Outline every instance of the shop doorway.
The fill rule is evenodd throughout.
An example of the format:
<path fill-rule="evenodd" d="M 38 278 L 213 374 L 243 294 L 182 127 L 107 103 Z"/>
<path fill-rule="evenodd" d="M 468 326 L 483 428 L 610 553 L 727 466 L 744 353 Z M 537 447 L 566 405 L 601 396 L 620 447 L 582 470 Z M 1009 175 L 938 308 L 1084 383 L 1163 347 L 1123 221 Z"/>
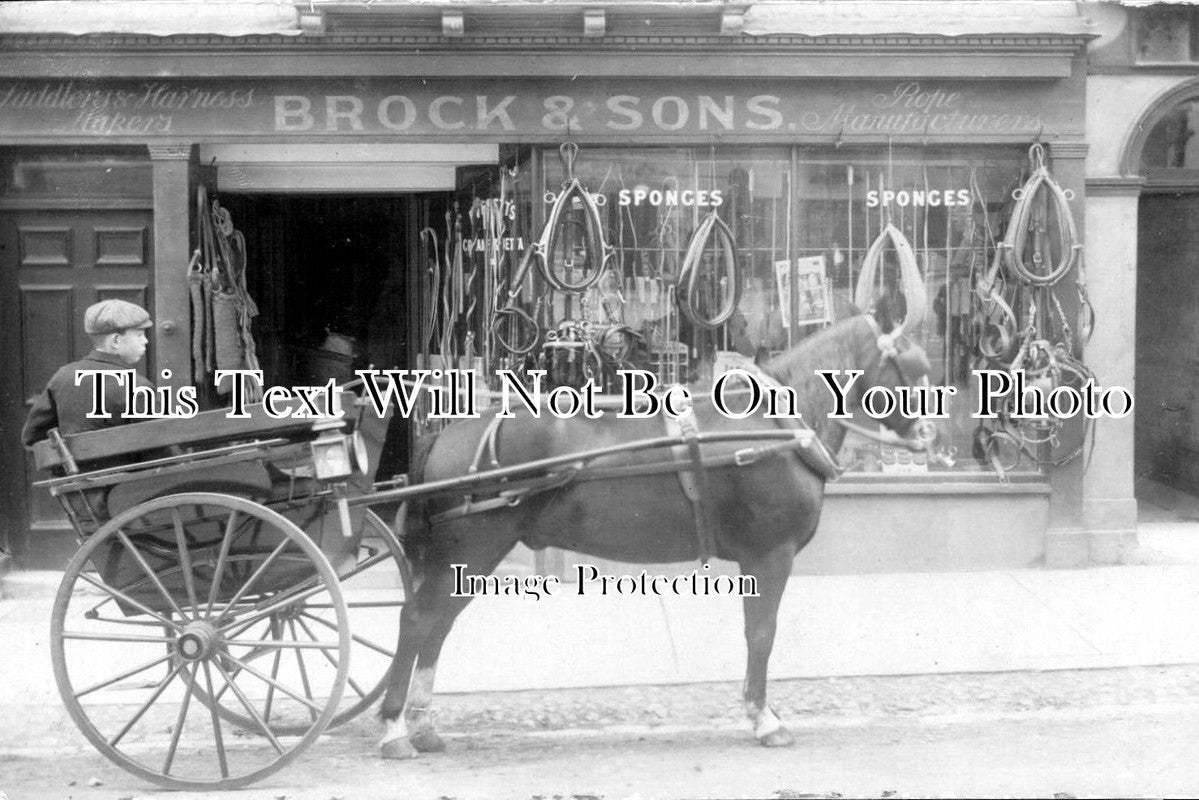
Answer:
<path fill-rule="evenodd" d="M 332 378 L 345 383 L 360 368 L 404 368 L 410 366 L 413 304 L 411 287 L 415 215 L 428 200 L 416 195 L 350 195 L 246 194 L 222 193 L 220 200 L 246 238 L 248 288 L 260 312 L 253 325 L 259 358 L 268 384 L 299 385 L 322 383 Z M 406 420 L 395 420 L 377 473 L 380 477 L 405 472 L 408 466 L 409 432 Z"/>
<path fill-rule="evenodd" d="M 1199 100 L 1188 99 L 1165 108 L 1145 138 L 1138 165 L 1147 182 L 1139 200 L 1137 277 L 1136 378 L 1135 468 L 1138 497 L 1144 499 L 1159 486 L 1199 496 L 1199 336 L 1199 136 Z"/>
<path fill-rule="evenodd" d="M 1158 483 L 1199 496 L 1199 359 L 1195 359 L 1199 341 L 1199 184 L 1187 191 L 1143 194 L 1139 204 L 1137 299 L 1137 359 L 1136 472 L 1138 485 L 1144 482 Z"/>

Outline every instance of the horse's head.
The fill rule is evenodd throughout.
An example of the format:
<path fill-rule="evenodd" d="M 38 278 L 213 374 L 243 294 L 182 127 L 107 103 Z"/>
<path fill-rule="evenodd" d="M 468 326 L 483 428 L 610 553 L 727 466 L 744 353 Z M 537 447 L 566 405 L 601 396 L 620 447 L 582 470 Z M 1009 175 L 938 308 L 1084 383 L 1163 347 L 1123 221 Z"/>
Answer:
<path fill-rule="evenodd" d="M 925 350 L 911 338 L 910 332 L 919 324 L 922 314 L 905 313 L 903 298 L 885 295 L 876 305 L 873 311 L 862 316 L 872 336 L 875 354 L 868 355 L 863 362 L 868 365 L 859 383 L 864 393 L 872 387 L 885 387 L 893 391 L 898 387 L 911 387 L 927 385 L 931 371 L 931 364 Z M 930 420 L 909 418 L 901 414 L 901 403 L 896 403 L 893 412 L 879 421 L 900 436 L 916 439 L 931 445 L 937 434 L 936 426 Z"/>

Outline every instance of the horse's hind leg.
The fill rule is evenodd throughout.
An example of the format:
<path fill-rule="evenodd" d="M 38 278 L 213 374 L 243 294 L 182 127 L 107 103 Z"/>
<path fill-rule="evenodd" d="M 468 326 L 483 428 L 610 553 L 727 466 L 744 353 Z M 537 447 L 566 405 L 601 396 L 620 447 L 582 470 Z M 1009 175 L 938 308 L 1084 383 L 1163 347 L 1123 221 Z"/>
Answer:
<path fill-rule="evenodd" d="M 760 743 L 772 747 L 792 745 L 795 740 L 766 702 L 767 670 L 776 630 L 778 607 L 789 577 L 795 550 L 791 543 L 787 543 L 752 561 L 741 560 L 742 573 L 757 576 L 759 597 L 744 597 L 745 632 L 747 647 L 747 669 L 743 692 L 744 707 Z"/>
<path fill-rule="evenodd" d="M 439 653 L 456 617 L 470 603 L 471 596 L 453 597 L 454 575 L 452 565 L 464 564 L 464 574 L 489 575 L 515 543 L 516 539 L 505 535 L 501 528 L 459 538 L 446 535 L 457 543 L 455 552 L 439 552 L 434 563 L 422 564 L 422 584 L 402 613 L 400 640 L 391 678 L 380 711 L 387 729 L 379 745 L 384 758 L 409 758 L 417 753 L 444 749 L 444 745 L 434 730 L 428 714 Z"/>
<path fill-rule="evenodd" d="M 409 689 L 404 716 L 409 735 L 408 741 L 417 752 L 439 752 L 445 749 L 445 744 L 434 728 L 430 712 L 437 666 L 441 649 L 457 616 L 469 602 L 471 598 L 452 598 L 452 602 L 438 619 L 422 644 L 417 656 L 416 667 Z"/>

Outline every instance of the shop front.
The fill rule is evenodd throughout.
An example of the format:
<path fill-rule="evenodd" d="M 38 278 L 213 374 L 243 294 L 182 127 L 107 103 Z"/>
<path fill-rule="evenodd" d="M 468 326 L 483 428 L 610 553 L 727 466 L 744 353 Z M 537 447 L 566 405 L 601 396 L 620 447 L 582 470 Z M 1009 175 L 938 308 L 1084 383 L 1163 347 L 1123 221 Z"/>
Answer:
<path fill-rule="evenodd" d="M 932 385 L 951 387 L 936 458 L 851 433 L 837 457 L 846 474 L 829 486 L 820 532 L 795 565 L 803 573 L 995 568 L 1037 564 L 1083 533 L 1084 460 L 1076 456 L 1086 425 L 1068 421 L 1042 440 L 995 439 L 998 424 L 975 413 L 987 356 L 1009 363 L 987 291 L 1019 189 L 1043 162 L 1066 193 L 1078 238 L 1085 239 L 1085 38 L 1073 24 L 1022 38 L 915 36 L 880 57 L 880 39 L 848 31 L 841 46 L 862 59 L 828 54 L 826 41 L 780 34 L 753 43 L 809 64 L 753 76 L 743 36 L 674 36 L 649 59 L 631 34 L 579 63 L 537 61 L 545 47 L 512 36 L 505 54 L 465 39 L 444 41 L 409 75 L 389 74 L 373 60 L 357 75 L 348 39 L 333 77 L 312 77 L 297 55 L 279 59 L 274 74 L 149 77 L 124 62 L 107 77 L 36 74 L 0 81 L 0 231 L 5 373 L 4 428 L 12 432 L 49 373 L 83 348 L 79 315 L 96 298 L 122 296 L 150 307 L 156 324 L 149 371 L 161 383 L 178 385 L 211 379 L 194 361 L 195 331 L 189 281 L 205 217 L 217 202 L 245 241 L 247 288 L 259 311 L 252 330 L 266 382 L 287 385 L 349 377 L 357 367 L 471 367 L 496 389 L 496 370 L 546 369 L 551 383 L 613 382 L 617 367 L 644 369 L 662 383 L 709 383 L 728 368 L 761 363 L 855 313 L 854 300 L 899 294 L 898 236 L 911 251 L 929 303 L 912 339 L 930 354 Z M 3 466 L 9 546 L 27 565 L 46 565 L 68 550 L 65 528 L 29 481 L 33 474 L 9 441 Z M 406 471 L 410 439 L 436 424 L 420 414 L 394 427 L 384 472 Z M 1038 320 L 1076 320 L 1084 300 L 1071 275 L 1052 310 Z M 568 571 L 567 553 L 515 555 L 512 567 Z M 712 215 L 727 227 L 732 247 L 691 248 Z M 540 269 L 520 270 L 548 224 L 559 226 Z M 246 44 L 231 59 L 259 57 L 269 44 Z M 587 196 L 559 202 L 572 184 Z M 1009 304 L 1029 302 L 1013 284 Z M 633 55 L 627 76 L 613 66 Z M 149 73 L 155 55 L 137 61 Z"/>

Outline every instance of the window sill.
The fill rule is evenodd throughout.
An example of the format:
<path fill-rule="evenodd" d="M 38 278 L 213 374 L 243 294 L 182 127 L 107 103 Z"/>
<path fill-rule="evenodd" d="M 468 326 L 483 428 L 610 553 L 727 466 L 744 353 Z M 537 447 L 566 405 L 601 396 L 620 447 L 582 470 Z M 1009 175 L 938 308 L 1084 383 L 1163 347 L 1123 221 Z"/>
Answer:
<path fill-rule="evenodd" d="M 1007 495 L 1049 495 L 1051 490 L 1045 476 L 1034 472 L 1022 472 L 1009 475 L 1009 483 L 1003 484 L 995 473 L 972 473 L 933 472 L 921 474 L 850 473 L 826 485 L 826 494 L 831 495 Z"/>

